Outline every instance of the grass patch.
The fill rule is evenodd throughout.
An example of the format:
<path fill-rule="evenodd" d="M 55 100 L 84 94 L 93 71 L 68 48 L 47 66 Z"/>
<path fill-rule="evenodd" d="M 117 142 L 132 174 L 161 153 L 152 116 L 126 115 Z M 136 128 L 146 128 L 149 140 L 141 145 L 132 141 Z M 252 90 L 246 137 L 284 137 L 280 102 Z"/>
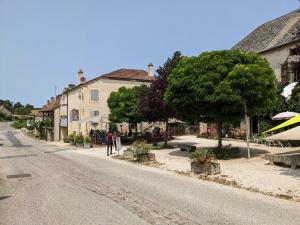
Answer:
<path fill-rule="evenodd" d="M 20 129 L 27 126 L 27 122 L 24 120 L 17 120 L 19 121 L 14 121 L 11 125 L 11 127 L 18 129 Z"/>

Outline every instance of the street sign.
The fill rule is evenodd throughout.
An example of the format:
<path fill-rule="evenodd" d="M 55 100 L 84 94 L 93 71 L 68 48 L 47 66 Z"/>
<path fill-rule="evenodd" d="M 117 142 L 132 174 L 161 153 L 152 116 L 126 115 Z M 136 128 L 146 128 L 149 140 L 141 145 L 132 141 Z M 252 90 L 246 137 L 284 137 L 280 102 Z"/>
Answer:
<path fill-rule="evenodd" d="M 120 137 L 116 137 L 116 150 L 118 151 L 118 155 L 119 155 L 119 151 L 120 151 L 122 147 L 121 142 L 121 138 Z"/>

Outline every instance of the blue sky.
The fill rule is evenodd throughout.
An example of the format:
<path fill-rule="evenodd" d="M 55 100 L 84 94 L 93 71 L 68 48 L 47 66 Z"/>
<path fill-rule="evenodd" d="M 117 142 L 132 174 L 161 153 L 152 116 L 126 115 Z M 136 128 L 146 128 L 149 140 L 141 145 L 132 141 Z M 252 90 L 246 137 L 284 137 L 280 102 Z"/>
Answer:
<path fill-rule="evenodd" d="M 146 69 L 147 63 L 152 62 L 156 67 L 162 64 L 174 51 L 179 50 L 185 55 L 197 55 L 204 51 L 230 48 L 242 38 L 259 25 L 269 20 L 290 12 L 300 6 L 297 0 L 186 0 L 51 0 L 47 1 L 33 0 L 0 0 L 0 99 L 9 99 L 15 102 L 30 103 L 38 107 L 42 106 L 55 92 L 55 85 L 58 93 L 69 83 L 76 83 L 77 72 L 79 68 L 83 69 L 87 79 L 121 68 L 127 68 Z"/>

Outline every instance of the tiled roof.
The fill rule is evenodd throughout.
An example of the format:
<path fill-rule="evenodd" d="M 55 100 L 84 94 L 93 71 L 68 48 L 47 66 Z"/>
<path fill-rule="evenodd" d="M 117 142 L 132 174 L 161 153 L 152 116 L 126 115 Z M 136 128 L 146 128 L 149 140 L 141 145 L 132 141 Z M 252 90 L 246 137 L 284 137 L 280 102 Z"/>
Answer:
<path fill-rule="evenodd" d="M 66 91 L 67 92 L 71 92 L 84 85 L 92 83 L 97 81 L 101 79 L 105 79 L 122 80 L 126 80 L 142 82 L 151 82 L 156 77 L 152 76 L 147 75 L 149 74 L 144 70 L 130 69 L 120 69 L 103 75 L 101 75 L 93 79 L 89 80 L 74 87 Z"/>
<path fill-rule="evenodd" d="M 257 28 L 233 47 L 233 49 L 240 50 L 256 52 L 261 52 L 278 47 L 292 43 L 300 40 L 300 10 L 295 10 L 295 11 L 268 22 L 262 25 Z"/>
<path fill-rule="evenodd" d="M 153 80 L 153 76 L 149 76 L 147 72 L 145 70 L 127 69 L 120 69 L 103 75 L 100 77 L 105 78 L 126 80 L 130 79 L 134 80 L 149 81 Z"/>
<path fill-rule="evenodd" d="M 59 103 L 59 99 L 57 99 L 50 101 L 50 102 L 43 106 L 41 110 L 39 112 L 55 111 L 53 110 L 58 107 L 60 102 Z"/>

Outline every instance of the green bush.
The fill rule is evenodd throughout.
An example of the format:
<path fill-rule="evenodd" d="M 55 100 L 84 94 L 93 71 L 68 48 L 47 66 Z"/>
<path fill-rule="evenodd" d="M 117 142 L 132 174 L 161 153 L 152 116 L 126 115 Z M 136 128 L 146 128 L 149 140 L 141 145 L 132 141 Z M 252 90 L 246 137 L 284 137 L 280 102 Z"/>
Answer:
<path fill-rule="evenodd" d="M 213 148 L 209 148 L 214 154 L 216 158 L 216 159 L 227 160 L 231 159 L 238 158 L 241 156 L 240 151 L 241 150 L 237 147 L 231 147 L 231 145 L 226 145 L 228 146 L 224 146 L 221 148 L 216 148 L 218 147 Z M 198 149 L 200 150 L 204 149 L 202 148 Z"/>
<path fill-rule="evenodd" d="M 84 137 L 80 134 L 78 135 L 76 135 L 75 140 L 76 143 L 81 144 L 84 142 Z"/>
<path fill-rule="evenodd" d="M 27 122 L 24 120 L 18 120 L 14 122 L 10 125 L 14 128 L 19 129 L 26 127 L 27 127 Z"/>
<path fill-rule="evenodd" d="M 91 138 L 89 136 L 85 136 L 84 139 L 84 143 L 88 144 L 91 143 Z"/>
<path fill-rule="evenodd" d="M 135 155 L 144 155 L 149 153 L 151 149 L 151 146 L 144 141 L 135 141 L 132 146 L 132 149 Z"/>
<path fill-rule="evenodd" d="M 75 142 L 75 140 L 76 134 L 74 133 L 70 134 L 68 137 L 69 141 Z"/>
<path fill-rule="evenodd" d="M 189 155 L 191 156 L 189 156 L 192 161 L 192 162 L 196 162 L 201 164 L 205 164 L 214 162 L 216 158 L 216 157 L 212 149 L 206 148 L 202 148 L 204 149 L 198 149 L 194 152 Z"/>

